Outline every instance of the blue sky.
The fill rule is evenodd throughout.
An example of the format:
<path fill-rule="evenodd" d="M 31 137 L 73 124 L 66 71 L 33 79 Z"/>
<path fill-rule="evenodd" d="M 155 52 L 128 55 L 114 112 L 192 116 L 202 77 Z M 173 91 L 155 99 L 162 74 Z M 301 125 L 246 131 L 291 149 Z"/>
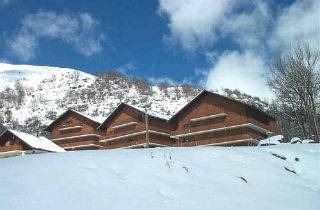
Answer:
<path fill-rule="evenodd" d="M 10 0 L 0 0 L 0 61 L 18 64 L 25 64 L 67 67 L 78 69 L 91 73 L 116 68 L 130 75 L 141 77 L 153 81 L 165 80 L 179 82 L 189 82 L 200 85 L 208 89 L 218 89 L 222 87 L 237 88 L 247 93 L 264 97 L 270 97 L 270 90 L 266 87 L 267 67 L 275 53 L 300 40 L 319 44 L 319 4 L 318 0 L 254 1 L 244 0 L 240 1 L 224 0 L 132 0 L 124 1 L 110 0 L 106 1 L 62 0 L 30 0 L 26 1 Z"/>

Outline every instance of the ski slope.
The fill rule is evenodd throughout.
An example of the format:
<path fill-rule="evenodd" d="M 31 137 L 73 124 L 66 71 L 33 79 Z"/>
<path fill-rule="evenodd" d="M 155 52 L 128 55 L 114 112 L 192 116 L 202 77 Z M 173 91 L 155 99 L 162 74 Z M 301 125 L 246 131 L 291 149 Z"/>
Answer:
<path fill-rule="evenodd" d="M 1 210 L 25 209 L 40 210 L 68 210 L 72 209 L 81 210 L 99 209 L 122 210 L 169 210 L 173 209 L 194 210 L 224 209 L 233 210 L 315 210 L 320 208 L 320 144 L 283 144 L 269 147 L 239 147 L 235 148 L 209 147 L 179 148 L 163 148 L 128 150 L 122 149 L 99 151 L 83 151 L 51 154 L 31 155 L 0 160 L 0 202 Z"/>

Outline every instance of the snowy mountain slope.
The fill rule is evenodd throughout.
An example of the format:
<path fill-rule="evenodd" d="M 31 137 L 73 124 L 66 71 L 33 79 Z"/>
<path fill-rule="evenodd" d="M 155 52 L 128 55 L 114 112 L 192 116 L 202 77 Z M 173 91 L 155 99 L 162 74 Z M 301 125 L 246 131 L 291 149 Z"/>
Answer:
<path fill-rule="evenodd" d="M 5 125 L 10 128 L 17 128 L 24 131 L 29 131 L 28 128 L 42 127 L 48 124 L 67 109 L 72 108 L 96 118 L 103 119 L 122 101 L 136 106 L 143 107 L 147 106 L 153 111 L 158 112 L 164 115 L 171 115 L 178 110 L 193 97 L 196 93 L 189 95 L 183 94 L 182 87 L 168 87 L 162 90 L 156 86 L 151 86 L 149 91 L 143 90 L 144 86 L 141 87 L 141 81 L 118 77 L 103 81 L 98 84 L 97 77 L 74 69 L 42 66 L 0 64 L 0 117 L 2 116 Z"/>
<path fill-rule="evenodd" d="M 45 66 L 20 65 L 17 65 L 2 63 L 0 63 L 0 81 L 2 85 L 0 87 L 0 91 L 4 90 L 7 86 L 13 88 L 17 80 L 21 81 L 25 88 L 32 88 L 32 87 L 36 88 L 43 80 L 56 77 L 59 80 L 64 80 L 64 77 L 68 77 L 68 75 L 76 74 L 77 73 L 81 74 L 81 77 L 86 78 L 94 79 L 94 76 L 89 74 L 72 69 L 68 68 L 51 67 Z"/>
<path fill-rule="evenodd" d="M 210 210 L 214 209 L 243 210 L 315 210 L 320 208 L 320 144 L 300 144 L 296 145 L 284 144 L 278 146 L 229 148 L 217 147 L 167 148 L 132 150 L 121 149 L 100 151 L 84 151 L 52 154 L 32 155 L 0 160 L 0 205 L 2 210 L 24 209 L 43 210 L 68 209 L 87 210 L 91 209 L 134 210 Z"/>

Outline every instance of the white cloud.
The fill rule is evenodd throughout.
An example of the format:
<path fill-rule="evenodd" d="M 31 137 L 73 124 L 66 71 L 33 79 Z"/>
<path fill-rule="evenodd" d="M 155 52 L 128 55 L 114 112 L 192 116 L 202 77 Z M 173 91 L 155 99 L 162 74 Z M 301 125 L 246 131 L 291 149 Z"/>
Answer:
<path fill-rule="evenodd" d="M 211 52 L 207 53 L 209 63 L 212 64 L 212 68 L 207 71 L 196 69 L 194 73 L 203 75 L 206 79 L 199 81 L 208 89 L 219 89 L 223 87 L 234 89 L 237 88 L 244 92 L 257 96 L 266 97 L 270 97 L 271 93 L 268 89 L 264 75 L 266 72 L 266 66 L 262 58 L 254 53 L 258 46 L 262 47 L 261 41 L 265 38 L 268 28 L 271 24 L 272 20 L 272 16 L 268 4 L 261 1 L 252 2 L 243 0 L 239 1 L 235 1 L 221 0 L 217 1 L 209 0 L 182 0 L 175 1 L 163 0 L 159 0 L 160 6 L 159 11 L 167 15 L 169 21 L 168 26 L 170 30 L 170 38 L 180 43 L 185 50 L 191 50 L 208 45 L 212 44 L 216 39 L 230 36 L 241 48 L 245 49 L 245 53 L 241 54 L 238 52 L 226 52 L 220 55 L 215 52 Z M 241 5 L 250 6 L 251 10 L 240 13 L 237 12 L 237 7 Z"/>
<path fill-rule="evenodd" d="M 301 1 L 297 1 L 287 8 L 285 8 L 279 17 L 278 17 L 272 37 L 270 41 L 271 46 L 275 48 L 280 48 L 285 47 L 298 41 L 305 41 L 317 46 L 319 46 L 320 38 L 319 20 L 320 18 L 319 13 L 320 9 L 319 0 L 305 0 Z"/>
<path fill-rule="evenodd" d="M 22 60 L 27 61 L 35 56 L 39 43 L 43 39 L 59 39 L 71 45 L 80 53 L 87 56 L 100 52 L 102 49 L 101 43 L 104 38 L 103 34 L 97 29 L 98 22 L 92 18 L 88 13 L 81 13 L 77 15 L 71 15 L 64 13 L 58 14 L 60 13 L 41 11 L 35 14 L 27 15 L 22 21 L 22 25 L 17 35 L 13 39 L 9 41 L 9 45 L 15 54 L 17 56 Z"/>
<path fill-rule="evenodd" d="M 261 44 L 261 39 L 265 37 L 269 27 L 272 23 L 273 18 L 268 3 L 260 0 L 254 1 L 241 0 L 237 1 L 225 0 L 178 0 L 174 1 L 166 0 L 159 0 L 159 10 L 160 14 L 165 14 L 168 18 L 168 26 L 170 30 L 169 40 L 180 43 L 183 48 L 188 51 L 193 50 L 199 47 L 204 47 L 212 45 L 217 39 L 231 35 L 232 39 L 240 45 L 240 47 L 249 47 L 253 48 Z M 253 8 L 245 12 L 239 13 L 239 7 Z"/>
<path fill-rule="evenodd" d="M 234 1 L 228 0 L 159 0 L 159 12 L 168 18 L 168 27 L 170 31 L 169 40 L 177 42 L 186 50 L 193 50 L 199 47 L 213 46 L 214 42 L 229 36 L 243 49 L 255 49 L 259 46 L 261 52 L 261 47 L 268 49 L 273 48 L 281 48 L 302 40 L 317 45 L 320 41 L 320 32 L 319 0 L 296 0 L 293 4 L 283 8 L 276 14 L 277 8 L 268 1 L 258 0 L 253 1 L 245 0 Z"/>
<path fill-rule="evenodd" d="M 159 10 L 161 14 L 165 14 L 168 19 L 169 36 L 171 40 L 180 43 L 183 48 L 188 51 L 199 48 L 214 47 L 217 42 L 226 40 L 226 37 L 231 38 L 240 48 L 240 54 L 238 51 L 219 54 L 215 51 L 207 53 L 211 58 L 209 62 L 212 66 L 208 71 L 208 76 L 204 75 L 205 79 L 205 87 L 211 89 L 217 89 L 221 87 L 236 88 L 253 95 L 270 98 L 272 94 L 267 86 L 265 74 L 269 71 L 267 65 L 275 49 L 278 50 L 290 44 L 294 44 L 298 41 L 307 41 L 318 45 L 320 41 L 319 26 L 319 0 L 298 0 L 288 7 L 278 11 L 271 2 L 259 0 L 254 1 L 244 0 L 235 1 L 221 0 L 217 1 L 211 0 L 179 0 L 175 1 L 165 0 L 159 0 Z"/>
<path fill-rule="evenodd" d="M 168 26 L 170 30 L 170 39 L 174 41 L 178 41 L 184 49 L 189 50 L 193 50 L 200 46 L 204 46 L 209 43 L 212 43 L 217 37 L 216 29 L 222 19 L 224 14 L 228 12 L 231 8 L 232 2 L 227 0 L 174 0 L 176 1 L 168 0 L 159 0 L 159 13 L 167 16 L 169 20 Z"/>
<path fill-rule="evenodd" d="M 35 56 L 38 45 L 38 43 L 35 37 L 25 34 L 23 35 L 17 35 L 10 43 L 10 47 L 17 57 L 24 61 L 27 61 L 34 57 L 34 54 Z"/>
<path fill-rule="evenodd" d="M 232 52 L 227 52 L 220 56 L 216 63 L 209 72 L 206 83 L 206 89 L 218 90 L 223 87 L 233 89 L 238 89 L 248 94 L 265 98 L 270 98 L 272 95 L 266 83 L 266 66 L 262 58 L 257 56 L 253 53 L 249 51 L 244 52 L 242 54 L 236 51 Z"/>
<path fill-rule="evenodd" d="M 260 1 L 256 1 L 250 4 L 252 5 L 246 4 L 244 5 L 254 7 L 251 11 L 240 13 L 234 13 L 230 15 L 224 19 L 223 24 L 221 24 L 221 33 L 227 35 L 231 35 L 232 39 L 237 43 L 238 43 L 241 48 L 248 49 L 248 48 L 253 49 L 259 46 L 260 48 L 264 45 L 264 41 L 272 25 L 273 21 L 271 10 L 266 2 Z"/>

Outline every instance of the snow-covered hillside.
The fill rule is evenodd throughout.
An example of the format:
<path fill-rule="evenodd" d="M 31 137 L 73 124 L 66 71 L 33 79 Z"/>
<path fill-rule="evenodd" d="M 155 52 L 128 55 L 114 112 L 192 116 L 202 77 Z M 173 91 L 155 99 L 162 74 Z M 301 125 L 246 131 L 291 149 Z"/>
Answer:
<path fill-rule="evenodd" d="M 2 91 L 8 87 L 13 88 L 17 80 L 21 81 L 24 87 L 29 88 L 38 88 L 39 84 L 47 79 L 54 79 L 54 76 L 60 83 L 64 84 L 65 80 L 71 76 L 69 75 L 80 74 L 81 79 L 86 78 L 93 81 L 94 80 L 94 76 L 83 72 L 68 68 L 51 67 L 45 66 L 20 65 L 15 65 L 3 63 L 0 63 L 0 81 L 2 85 L 0 87 L 0 91 Z M 47 83 L 50 81 L 46 81 Z"/>
<path fill-rule="evenodd" d="M 50 154 L 30 155 L 5 159 L 0 159 L 0 202 L 1 210 L 25 209 L 42 210 L 67 210 L 71 209 L 84 210 L 96 209 L 129 210 L 210 210 L 215 209 L 242 210 L 318 210 L 320 205 L 320 144 L 283 144 L 278 146 L 260 147 L 223 148 L 217 147 L 170 148 L 163 148 L 132 150 L 121 149 L 98 151 L 84 151 Z"/>
<path fill-rule="evenodd" d="M 72 108 L 100 119 L 105 117 L 122 101 L 136 106 L 143 107 L 148 106 L 151 110 L 166 115 L 172 115 L 186 103 L 196 94 L 198 90 L 191 91 L 191 94 L 185 94 L 181 87 L 168 87 L 161 89 L 157 86 L 149 86 L 144 84 L 141 80 L 137 79 L 121 77 L 108 77 L 97 81 L 97 77 L 83 72 L 72 69 L 54 67 L 22 65 L 0 64 L 0 117 L 2 116 L 5 125 L 12 128 L 16 125 L 26 125 L 33 128 L 46 125 L 48 124 L 68 108 Z"/>

